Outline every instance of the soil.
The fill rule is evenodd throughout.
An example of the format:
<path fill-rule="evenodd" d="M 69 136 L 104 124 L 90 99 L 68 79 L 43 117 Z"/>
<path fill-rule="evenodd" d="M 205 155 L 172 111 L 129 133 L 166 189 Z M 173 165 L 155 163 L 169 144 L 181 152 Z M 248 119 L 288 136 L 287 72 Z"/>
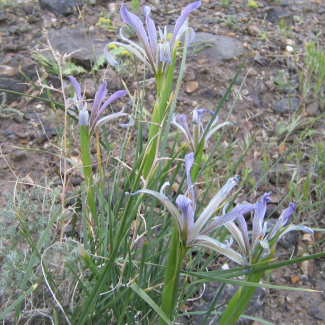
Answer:
<path fill-rule="evenodd" d="M 230 120 L 237 123 L 235 136 L 239 143 L 256 136 L 256 141 L 236 172 L 241 173 L 247 167 L 253 180 L 258 183 L 263 172 L 263 151 L 268 153 L 267 159 L 273 164 L 293 143 L 295 152 L 301 151 L 303 156 L 298 165 L 295 160 L 280 161 L 277 170 L 253 189 L 248 185 L 240 199 L 254 202 L 262 193 L 272 191 L 273 204 L 267 213 L 274 218 L 278 212 L 274 210 L 277 203 L 284 202 L 293 176 L 302 180 L 315 171 L 308 169 L 311 145 L 324 141 L 324 104 L 303 96 L 297 85 L 297 66 L 294 62 L 292 51 L 294 47 L 299 64 L 303 65 L 306 41 L 319 42 L 321 48 L 325 49 L 325 6 L 322 1 L 283 0 L 281 5 L 276 1 L 258 0 L 256 8 L 248 6 L 246 0 L 230 0 L 228 6 L 221 6 L 226 1 L 213 1 L 205 0 L 199 9 L 190 16 L 189 24 L 202 40 L 208 34 L 212 41 L 203 42 L 203 47 L 191 47 L 187 63 L 183 83 L 176 108 L 179 113 L 189 112 L 196 107 L 215 109 L 245 58 L 245 63 L 230 95 L 219 115 L 220 121 Z M 77 12 L 62 16 L 41 8 L 36 0 L 8 2 L 0 12 L 0 87 L 36 96 L 41 95 L 20 75 L 20 69 L 37 83 L 36 67 L 40 75 L 47 75 L 48 84 L 56 88 L 60 85 L 57 77 L 47 73 L 37 63 L 33 55 L 36 50 L 44 49 L 49 33 L 80 28 L 105 40 L 115 40 L 122 22 L 118 14 L 120 2 L 96 1 L 95 5 L 84 4 L 80 10 L 83 22 Z M 49 182 L 61 186 L 60 160 L 56 154 L 60 145 L 60 114 L 51 109 L 48 104 L 31 98 L 8 94 L 6 103 L 2 106 L 0 122 L 1 159 L 0 164 L 0 203 L 4 204 L 17 186 L 24 189 L 33 186 L 45 186 Z M 319 291 L 307 293 L 267 290 L 256 297 L 255 305 L 249 309 L 249 314 L 276 324 L 325 324 L 325 258 L 298 265 L 282 268 L 271 273 L 269 280 L 271 284 L 307 288 Z M 313 245 L 324 237 L 319 231 L 316 239 L 300 234 L 282 243 L 277 254 L 280 261 L 306 249 L 310 252 L 322 252 L 325 248 Z M 189 1 L 152 1 L 148 3 L 152 8 L 152 16 L 158 26 L 171 25 L 177 18 L 181 10 Z M 325 204 L 319 204 L 316 210 L 299 213 L 299 221 L 312 227 L 325 228 L 324 216 Z M 185 307 L 189 310 L 209 309 L 210 293 L 217 288 L 210 284 L 201 298 Z M 300 120 L 293 132 L 278 136 L 281 125 L 290 125 L 294 110 L 300 112 Z M 112 13 L 111 24 L 115 29 L 111 30 L 97 24 L 100 16 Z M 299 132 L 304 125 L 317 117 L 321 119 L 308 124 L 313 132 L 310 136 L 298 139 Z M 146 107 L 150 111 L 154 90 L 153 84 L 149 82 L 145 103 Z M 131 90 L 136 85 L 134 74 L 122 72 L 122 76 Z M 81 183 L 82 176 L 77 172 L 70 175 L 70 190 Z M 117 74 L 109 68 L 98 71 L 98 79 Z M 121 81 L 113 78 L 109 80 L 112 91 L 120 87 Z M 89 70 L 90 61 L 82 58 L 75 61 Z M 74 132 L 71 128 L 71 148 L 77 148 Z M 235 130 L 228 127 L 225 138 L 230 140 Z M 57 101 L 62 102 L 59 92 L 51 91 Z M 289 82 L 277 80 L 284 72 Z M 78 150 L 71 149 L 71 157 L 78 157 Z M 188 320 L 192 324 L 200 324 L 200 318 Z M 238 92 L 239 97 L 233 110 L 232 106 Z M 218 44 L 221 48 L 217 49 L 208 45 Z M 84 77 L 89 81 L 93 77 L 89 74 Z M 88 97 L 92 98 L 93 92 L 89 89 Z M 227 140 L 222 145 L 227 148 Z M 256 325 L 258 321 L 249 321 Z M 202 120 L 207 123 L 207 116 Z M 125 100 L 126 107 L 130 104 Z"/>

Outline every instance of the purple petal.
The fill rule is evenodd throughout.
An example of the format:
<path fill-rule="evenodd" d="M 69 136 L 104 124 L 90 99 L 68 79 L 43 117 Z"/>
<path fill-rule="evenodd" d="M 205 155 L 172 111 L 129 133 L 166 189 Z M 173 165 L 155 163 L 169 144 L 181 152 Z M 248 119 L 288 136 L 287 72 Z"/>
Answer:
<path fill-rule="evenodd" d="M 78 100 L 81 102 L 83 99 L 81 93 L 81 89 L 80 85 L 76 79 L 72 76 L 68 76 L 68 77 L 70 80 L 74 88 L 75 92 L 77 95 Z"/>
<path fill-rule="evenodd" d="M 197 1 L 190 4 L 183 9 L 181 15 L 177 20 L 174 29 L 173 34 L 170 40 L 170 46 L 172 47 L 174 41 L 180 29 L 192 11 L 196 9 L 201 5 L 201 1 Z"/>
<path fill-rule="evenodd" d="M 155 24 L 150 15 L 151 10 L 149 6 L 143 6 L 144 13 L 146 17 L 146 22 L 148 33 L 150 45 L 154 60 L 156 58 L 157 54 L 158 43 L 157 42 L 157 33 Z"/>
<path fill-rule="evenodd" d="M 100 116 L 105 109 L 106 108 L 113 102 L 119 98 L 125 96 L 127 93 L 127 91 L 123 90 L 119 90 L 110 96 L 109 99 L 107 99 L 100 109 L 92 122 L 94 124 L 96 124 Z"/>
<path fill-rule="evenodd" d="M 226 223 L 230 221 L 233 221 L 239 217 L 256 209 L 259 208 L 258 202 L 257 204 L 240 204 L 238 205 L 228 213 L 227 214 L 220 217 L 216 217 L 202 232 L 204 235 L 208 233 L 213 230 L 222 226 Z"/>
<path fill-rule="evenodd" d="M 176 203 L 182 212 L 184 227 L 186 238 L 187 239 L 193 227 L 194 221 L 194 212 L 191 205 L 192 205 L 192 200 L 183 195 L 179 195 L 176 200 Z"/>
<path fill-rule="evenodd" d="M 187 134 L 189 139 L 193 138 L 191 136 L 191 134 L 187 123 L 187 119 L 186 121 L 187 118 L 186 115 L 181 114 L 181 115 L 178 116 L 178 121 L 180 125 L 184 128 Z"/>
<path fill-rule="evenodd" d="M 282 211 L 282 212 L 277 222 L 271 232 L 269 236 L 269 238 L 272 238 L 276 231 L 281 227 L 285 226 L 288 220 L 294 212 L 296 208 L 294 203 L 290 203 L 288 208 Z"/>
<path fill-rule="evenodd" d="M 154 65 L 154 60 L 149 43 L 147 34 L 140 19 L 135 15 L 127 10 L 123 2 L 121 5 L 120 11 L 121 17 L 125 23 L 129 24 L 134 30 L 143 46 L 152 64 Z"/>
<path fill-rule="evenodd" d="M 191 169 L 193 165 L 194 161 L 194 154 L 193 152 L 188 154 L 185 157 L 185 165 L 187 180 L 189 195 L 192 201 L 192 207 L 194 211 L 196 207 L 195 204 L 195 198 L 193 185 L 191 177 Z"/>
<path fill-rule="evenodd" d="M 255 210 L 254 216 L 253 219 L 252 242 L 253 244 L 257 238 L 263 234 L 263 223 L 266 211 L 267 203 L 271 201 L 272 200 L 268 197 L 271 193 L 270 191 L 269 193 L 265 193 L 262 197 L 257 203 L 258 206 Z"/>
<path fill-rule="evenodd" d="M 105 98 L 107 94 L 107 83 L 105 80 L 104 82 L 98 89 L 95 95 L 94 102 L 91 111 L 90 119 L 90 123 L 92 123 L 92 122 L 96 116 L 100 105 Z"/>

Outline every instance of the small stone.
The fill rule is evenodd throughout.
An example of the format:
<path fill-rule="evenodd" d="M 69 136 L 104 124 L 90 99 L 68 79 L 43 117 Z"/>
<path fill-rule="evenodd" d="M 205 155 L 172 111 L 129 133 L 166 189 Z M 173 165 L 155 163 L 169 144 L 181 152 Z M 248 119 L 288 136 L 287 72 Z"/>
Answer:
<path fill-rule="evenodd" d="M 273 110 L 281 114 L 282 113 L 290 113 L 290 111 L 294 112 L 295 111 L 300 107 L 300 102 L 298 98 L 294 97 L 293 97 L 289 99 L 291 100 L 284 98 L 286 99 L 283 99 L 276 101 L 272 107 Z"/>
<path fill-rule="evenodd" d="M 193 68 L 189 65 L 185 65 L 184 78 L 185 81 L 192 81 L 196 79 L 196 76 Z"/>
<path fill-rule="evenodd" d="M 8 28 L 9 33 L 14 34 L 18 31 L 19 27 L 18 29 L 18 26 L 13 25 Z"/>
<path fill-rule="evenodd" d="M 26 158 L 27 158 L 26 153 L 24 151 L 20 151 L 16 149 L 14 149 L 11 153 L 11 157 L 13 161 L 20 161 Z"/>
<path fill-rule="evenodd" d="M 247 28 L 248 34 L 252 35 L 253 36 L 259 35 L 260 34 L 260 30 L 258 26 L 254 25 L 249 25 Z"/>
<path fill-rule="evenodd" d="M 267 58 L 263 56 L 258 53 L 254 58 L 254 61 L 262 66 L 267 66 L 269 63 L 269 59 L 267 59 Z"/>
<path fill-rule="evenodd" d="M 286 39 L 285 43 L 287 43 L 285 44 L 291 46 L 295 43 L 294 42 L 292 39 Z"/>
<path fill-rule="evenodd" d="M 206 99 L 211 99 L 217 96 L 217 93 L 212 89 L 206 89 L 204 90 L 199 94 Z"/>
<path fill-rule="evenodd" d="M 194 81 L 190 81 L 186 83 L 185 88 L 185 92 L 188 93 L 192 93 L 197 90 L 199 85 L 198 82 Z"/>
<path fill-rule="evenodd" d="M 293 274 L 292 275 L 291 273 L 290 278 L 292 284 L 296 284 L 300 279 L 300 276 Z"/>
<path fill-rule="evenodd" d="M 289 232 L 282 237 L 280 238 L 279 243 L 281 246 L 287 249 L 291 248 L 292 246 L 296 245 L 299 236 L 298 232 L 294 231 L 290 231 L 292 232 Z"/>
<path fill-rule="evenodd" d="M 312 245 L 314 242 L 313 235 L 308 233 L 305 233 L 304 235 L 303 233 L 302 240 L 303 241 L 309 245 Z"/>
<path fill-rule="evenodd" d="M 286 51 L 289 53 L 293 53 L 293 49 L 294 50 L 292 46 L 288 45 L 286 47 Z"/>
<path fill-rule="evenodd" d="M 82 179 L 78 177 L 72 177 L 71 176 L 70 181 L 73 186 L 78 186 L 82 183 Z"/>
<path fill-rule="evenodd" d="M 250 68 L 247 73 L 249 77 L 250 76 L 257 76 L 259 74 L 256 69 L 252 68 Z"/>
<path fill-rule="evenodd" d="M 317 102 L 314 102 L 306 106 L 306 111 L 308 115 L 308 116 L 312 117 L 316 117 L 321 114 L 320 113 L 319 106 Z"/>
<path fill-rule="evenodd" d="M 242 91 L 242 95 L 247 96 L 249 95 L 249 91 L 247 89 L 243 89 Z"/>
<path fill-rule="evenodd" d="M 87 78 L 83 80 L 81 84 L 81 88 L 84 92 L 86 97 L 89 98 L 94 98 L 96 91 L 95 92 L 95 87 L 94 80 L 91 78 Z"/>

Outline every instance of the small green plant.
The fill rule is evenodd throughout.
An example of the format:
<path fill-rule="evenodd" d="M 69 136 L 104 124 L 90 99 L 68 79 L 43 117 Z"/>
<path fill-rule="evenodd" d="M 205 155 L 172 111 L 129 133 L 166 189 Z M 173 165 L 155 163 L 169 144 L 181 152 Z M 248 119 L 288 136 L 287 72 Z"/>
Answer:
<path fill-rule="evenodd" d="M 229 0 L 221 0 L 221 6 L 226 7 L 230 6 L 229 5 Z"/>
<path fill-rule="evenodd" d="M 248 7 L 256 9 L 258 8 L 258 6 L 257 2 L 253 0 L 249 0 L 247 4 Z"/>
<path fill-rule="evenodd" d="M 298 86 L 297 84 L 293 84 L 293 82 L 289 80 L 289 74 L 288 72 L 284 70 L 280 70 L 279 72 L 278 70 L 278 75 L 275 77 L 271 78 L 271 81 L 277 91 L 284 92 L 290 92 L 294 91 L 297 87 Z"/>
<path fill-rule="evenodd" d="M 117 29 L 111 25 L 111 20 L 110 18 L 100 17 L 97 23 L 96 22 L 96 26 L 99 26 L 107 30 L 112 30 Z"/>
<path fill-rule="evenodd" d="M 140 4 L 139 0 L 131 0 L 131 4 L 132 12 L 134 13 L 138 12 L 140 8 Z"/>
<path fill-rule="evenodd" d="M 6 93 L 2 92 L 0 94 L 2 97 L 2 101 L 0 105 L 0 117 L 11 117 L 15 114 L 19 115 L 21 118 L 23 115 L 23 113 L 16 109 L 8 107 L 6 107 Z"/>
<path fill-rule="evenodd" d="M 59 75 L 60 72 L 58 63 L 52 58 L 48 59 L 43 55 L 39 53 L 35 53 L 34 56 L 35 60 L 42 66 L 44 67 L 46 71 L 50 73 L 55 75 Z M 70 61 L 68 61 L 63 65 L 62 70 L 62 74 L 65 76 L 72 74 L 83 74 L 87 72 L 82 66 L 79 66 Z"/>

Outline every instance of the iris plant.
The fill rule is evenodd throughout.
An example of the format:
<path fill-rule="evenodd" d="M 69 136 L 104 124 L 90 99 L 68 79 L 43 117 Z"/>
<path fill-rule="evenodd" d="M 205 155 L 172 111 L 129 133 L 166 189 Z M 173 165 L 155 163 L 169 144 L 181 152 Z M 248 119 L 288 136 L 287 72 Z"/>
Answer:
<path fill-rule="evenodd" d="M 261 203 L 242 205 L 233 209 L 231 212 L 219 217 L 213 221 L 209 222 L 213 214 L 221 204 L 229 193 L 238 182 L 239 177 L 230 178 L 227 182 L 221 189 L 212 199 L 206 207 L 195 220 L 196 208 L 194 192 L 190 174 L 194 161 L 194 153 L 190 153 L 185 156 L 185 164 L 188 188 L 187 195 L 179 195 L 176 200 L 177 207 L 170 201 L 164 193 L 165 186 L 169 186 L 168 181 L 164 184 L 159 192 L 147 189 L 140 190 L 134 193 L 126 193 L 131 196 L 143 193 L 153 195 L 163 203 L 173 218 L 178 228 L 180 239 L 184 247 L 189 248 L 195 246 L 201 246 L 212 249 L 226 256 L 241 265 L 249 265 L 250 263 L 243 257 L 231 248 L 232 240 L 224 244 L 206 234 L 234 220 L 241 215 L 249 212 L 260 207 Z"/>
<path fill-rule="evenodd" d="M 204 109 L 195 109 L 193 112 L 193 121 L 192 119 L 193 127 L 193 132 L 190 131 L 187 121 L 186 115 L 180 114 L 173 114 L 172 124 L 176 126 L 186 137 L 187 141 L 189 141 L 191 145 L 193 151 L 196 152 L 199 144 L 206 130 L 204 128 L 201 122 L 201 115 L 207 111 Z M 204 141 L 207 141 L 215 132 L 221 128 L 226 125 L 233 124 L 230 122 L 225 122 L 218 125 L 218 115 L 213 122 L 210 128 L 204 138 Z M 211 110 L 209 112 L 212 117 L 215 113 Z"/>
<path fill-rule="evenodd" d="M 74 95 L 72 98 L 68 98 L 67 102 L 70 107 L 69 113 L 74 114 L 73 109 L 78 111 L 78 124 L 81 126 L 89 126 L 89 134 L 93 133 L 95 129 L 108 122 L 114 119 L 124 116 L 128 116 L 131 121 L 127 124 L 120 124 L 121 127 L 125 127 L 134 123 L 132 117 L 126 113 L 123 112 L 124 108 L 119 112 L 107 115 L 101 118 L 101 116 L 104 111 L 111 103 L 120 98 L 126 95 L 127 91 L 123 90 L 119 90 L 113 94 L 102 104 L 107 94 L 107 82 L 105 81 L 98 89 L 95 95 L 94 102 L 91 110 L 90 117 L 89 115 L 87 106 L 87 102 L 84 102 L 81 92 L 81 87 L 77 80 L 72 76 L 68 76 L 74 88 Z"/>
<path fill-rule="evenodd" d="M 186 20 L 192 11 L 200 7 L 201 1 L 197 1 L 190 4 L 184 8 L 180 16 L 177 20 L 171 37 L 168 41 L 166 26 L 162 31 L 158 26 L 159 36 L 159 41 L 157 33 L 156 26 L 150 15 L 151 10 L 149 6 L 143 6 L 143 10 L 145 15 L 145 19 L 147 30 L 144 27 L 142 22 L 139 17 L 128 11 L 125 7 L 124 3 L 122 3 L 120 10 L 121 17 L 125 23 L 129 25 L 134 31 L 139 39 L 141 46 L 124 36 L 123 31 L 123 26 L 120 30 L 120 37 L 126 43 L 116 42 L 110 42 L 105 46 L 104 53 L 109 64 L 113 66 L 119 64 L 108 51 L 110 44 L 114 44 L 123 47 L 142 61 L 154 74 L 156 76 L 162 73 L 165 69 L 166 65 L 170 65 L 172 61 L 172 54 L 177 46 L 177 43 L 183 33 L 187 30 L 189 31 L 189 44 L 194 38 L 194 30 L 188 27 Z"/>
<path fill-rule="evenodd" d="M 224 225 L 237 241 L 244 256 L 245 256 L 253 263 L 257 262 L 259 257 L 263 259 L 273 256 L 277 243 L 281 237 L 290 231 L 295 230 L 300 230 L 311 234 L 314 232 L 309 228 L 304 226 L 300 226 L 292 224 L 287 224 L 289 219 L 295 211 L 295 203 L 290 203 L 288 208 L 282 212 L 278 220 L 271 230 L 267 234 L 267 222 L 264 222 L 264 215 L 265 217 L 267 203 L 271 201 L 269 197 L 270 193 L 265 193 L 259 201 L 259 208 L 255 210 L 253 220 L 253 225 L 251 243 L 249 240 L 247 225 L 242 214 L 236 218 L 237 226 L 233 220 Z M 260 253 L 262 248 L 263 254 L 261 255 Z"/>

